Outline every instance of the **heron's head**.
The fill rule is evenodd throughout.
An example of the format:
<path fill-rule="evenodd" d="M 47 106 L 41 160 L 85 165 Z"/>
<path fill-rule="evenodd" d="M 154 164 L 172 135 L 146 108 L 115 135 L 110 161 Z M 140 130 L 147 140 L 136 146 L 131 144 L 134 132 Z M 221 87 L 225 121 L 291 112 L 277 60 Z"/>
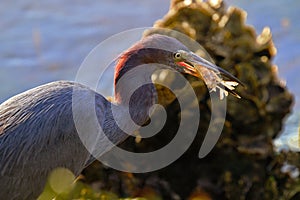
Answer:
<path fill-rule="evenodd" d="M 181 73 L 188 74 L 200 78 L 200 74 L 198 72 L 195 68 L 195 65 L 199 65 L 204 66 L 210 68 L 215 68 L 217 71 L 217 66 L 216 66 L 190 51 L 187 47 L 180 42 L 174 38 L 162 35 L 156 35 L 149 36 L 143 39 L 134 45 L 126 51 L 120 56 L 116 66 L 115 73 L 115 85 L 120 78 L 130 70 L 138 66 L 145 64 L 163 64 L 159 66 L 167 66 Z"/>
<path fill-rule="evenodd" d="M 115 85 L 121 77 L 130 70 L 140 65 L 147 64 L 163 64 L 159 66 L 167 66 L 181 73 L 185 74 L 189 74 L 196 77 L 201 78 L 201 74 L 197 70 L 195 66 L 200 66 L 214 71 L 221 74 L 230 79 L 240 82 L 240 81 L 228 72 L 212 63 L 202 58 L 191 51 L 184 45 L 176 39 L 171 37 L 156 34 L 146 37 L 134 45 L 121 55 L 117 64 L 115 72 Z"/>

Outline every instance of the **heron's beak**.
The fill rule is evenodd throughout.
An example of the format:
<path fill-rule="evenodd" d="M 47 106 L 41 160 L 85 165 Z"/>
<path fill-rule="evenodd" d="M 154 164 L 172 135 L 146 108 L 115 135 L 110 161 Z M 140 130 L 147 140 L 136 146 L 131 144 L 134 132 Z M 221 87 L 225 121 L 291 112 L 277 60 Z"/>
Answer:
<path fill-rule="evenodd" d="M 177 63 L 180 65 L 183 67 L 184 67 L 185 72 L 196 77 L 201 78 L 201 74 L 198 71 L 195 66 L 201 66 L 213 71 L 216 73 L 220 74 L 229 79 L 237 82 L 242 85 L 244 85 L 239 79 L 235 77 L 227 71 L 204 59 L 192 52 L 184 52 L 183 58 L 184 60 Z"/>

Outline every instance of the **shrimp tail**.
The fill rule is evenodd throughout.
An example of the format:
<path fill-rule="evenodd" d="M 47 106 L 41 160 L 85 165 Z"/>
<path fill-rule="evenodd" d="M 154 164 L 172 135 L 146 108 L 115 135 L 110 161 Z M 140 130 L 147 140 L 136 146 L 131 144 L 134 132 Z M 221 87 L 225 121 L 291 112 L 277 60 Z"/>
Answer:
<path fill-rule="evenodd" d="M 227 92 L 238 98 L 241 98 L 239 94 L 238 94 L 234 91 L 235 87 L 240 83 L 233 81 L 224 81 L 220 82 L 218 86 Z"/>
<path fill-rule="evenodd" d="M 225 86 L 226 87 L 224 87 L 227 92 L 238 98 L 241 98 L 241 96 L 235 92 L 236 91 L 231 90 Z"/>

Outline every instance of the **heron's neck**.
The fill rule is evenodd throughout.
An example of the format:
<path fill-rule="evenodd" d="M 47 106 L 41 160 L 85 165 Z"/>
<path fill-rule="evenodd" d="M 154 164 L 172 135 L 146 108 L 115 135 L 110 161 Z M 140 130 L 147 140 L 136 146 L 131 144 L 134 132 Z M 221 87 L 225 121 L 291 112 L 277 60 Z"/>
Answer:
<path fill-rule="evenodd" d="M 116 67 L 115 80 L 115 102 L 122 107 L 126 109 L 129 109 L 131 118 L 135 123 L 139 125 L 143 125 L 149 118 L 149 109 L 156 103 L 157 99 L 157 94 L 153 83 L 151 79 L 152 74 L 156 71 L 157 67 L 157 60 L 154 55 L 159 55 L 158 49 L 146 48 L 147 49 L 132 50 L 125 53 L 119 60 Z M 124 117 L 128 117 L 128 115 Z"/>
<path fill-rule="evenodd" d="M 123 110 L 123 115 L 120 120 L 126 121 L 126 119 L 133 120 L 136 124 L 140 126 L 144 124 L 149 118 L 149 111 L 152 106 L 157 102 L 157 93 L 154 85 L 151 81 L 150 75 L 148 74 L 149 77 L 145 76 L 137 77 L 126 80 L 126 84 L 117 84 L 115 88 L 115 101 L 119 108 Z"/>

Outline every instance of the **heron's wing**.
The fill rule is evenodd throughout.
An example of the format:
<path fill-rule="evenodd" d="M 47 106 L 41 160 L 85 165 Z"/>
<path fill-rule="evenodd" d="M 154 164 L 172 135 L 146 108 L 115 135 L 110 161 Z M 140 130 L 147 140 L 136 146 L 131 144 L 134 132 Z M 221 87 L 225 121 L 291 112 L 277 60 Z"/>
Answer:
<path fill-rule="evenodd" d="M 36 199 L 43 189 L 49 173 L 54 169 L 58 167 L 64 167 L 70 169 L 74 174 L 78 175 L 85 166 L 86 161 L 89 159 L 90 155 L 78 134 L 73 109 L 74 102 L 80 110 L 82 119 L 86 124 L 90 121 L 88 109 L 88 97 L 92 98 L 92 101 L 96 102 L 95 106 L 98 113 L 97 116 L 100 123 L 104 121 L 106 107 L 111 104 L 104 97 L 90 89 L 80 84 L 67 81 L 60 81 L 54 82 L 37 87 L 15 96 L 0 105 L 0 173 L 1 185 L 6 185 L 6 187 L 0 189 L 0 196 L 4 199 L 10 199 L 10 194 L 24 194 L 21 198 L 31 194 L 27 199 Z M 74 90 L 77 91 L 77 98 L 73 98 Z M 26 180 L 26 185 L 24 182 L 15 180 Z M 89 136 L 88 132 L 84 133 Z"/>

